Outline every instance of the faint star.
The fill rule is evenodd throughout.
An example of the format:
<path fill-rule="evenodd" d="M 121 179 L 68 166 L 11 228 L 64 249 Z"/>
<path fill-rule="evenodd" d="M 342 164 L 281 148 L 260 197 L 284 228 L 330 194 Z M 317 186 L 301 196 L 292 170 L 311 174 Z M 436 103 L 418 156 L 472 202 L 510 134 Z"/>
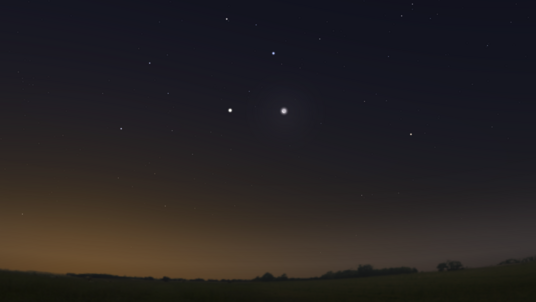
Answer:
<path fill-rule="evenodd" d="M 282 109 L 281 107 L 281 114 L 286 115 L 288 111 L 287 108 L 283 107 Z"/>
<path fill-rule="evenodd" d="M 152 62 L 148 62 L 149 66 L 151 63 Z"/>
<path fill-rule="evenodd" d="M 411 136 L 412 136 L 412 133 L 408 134 Z"/>
<path fill-rule="evenodd" d="M 122 127 L 119 129 L 122 130 Z"/>
<path fill-rule="evenodd" d="M 232 108 L 229 108 L 228 111 L 230 114 L 232 112 Z"/>
<path fill-rule="evenodd" d="M 275 52 L 272 52 L 272 55 L 275 55 Z"/>

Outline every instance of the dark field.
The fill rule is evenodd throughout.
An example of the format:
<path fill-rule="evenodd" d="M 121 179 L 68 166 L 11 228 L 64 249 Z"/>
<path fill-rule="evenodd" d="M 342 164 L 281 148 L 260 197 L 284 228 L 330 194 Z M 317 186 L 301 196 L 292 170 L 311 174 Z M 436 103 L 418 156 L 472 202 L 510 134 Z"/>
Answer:
<path fill-rule="evenodd" d="M 435 272 L 404 275 L 349 279 L 302 281 L 260 282 L 227 283 L 215 282 L 169 282 L 157 281 L 95 280 L 89 281 L 78 278 L 59 276 L 54 278 L 48 275 L 4 271 L 0 271 L 0 302 L 21 301 L 67 301 L 71 302 L 84 301 L 244 301 L 252 302 L 259 301 L 451 301 L 536 301 L 536 262 L 528 263 L 472 269 L 450 272 Z"/>

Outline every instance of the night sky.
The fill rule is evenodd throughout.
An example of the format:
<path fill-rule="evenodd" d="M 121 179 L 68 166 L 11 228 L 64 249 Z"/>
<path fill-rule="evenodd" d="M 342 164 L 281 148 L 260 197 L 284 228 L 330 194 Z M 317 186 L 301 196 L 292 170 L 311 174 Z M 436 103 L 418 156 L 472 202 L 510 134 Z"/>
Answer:
<path fill-rule="evenodd" d="M 154 1 L 115 2 L 73 1 L 60 4 L 35 0 L 1 5 L 0 16 L 0 268 L 65 273 L 89 273 L 180 278 L 250 279 L 268 272 L 291 277 L 312 277 L 369 263 L 376 268 L 408 266 L 429 272 L 448 258 L 472 267 L 494 265 L 509 258 L 532 256 L 536 251 L 536 142 L 536 72 L 535 16 L 533 7 L 512 1 L 484 1 L 462 4 L 446 1 L 355 1 L 339 4 L 334 2 L 252 1 L 234 5 L 226 1 Z"/>

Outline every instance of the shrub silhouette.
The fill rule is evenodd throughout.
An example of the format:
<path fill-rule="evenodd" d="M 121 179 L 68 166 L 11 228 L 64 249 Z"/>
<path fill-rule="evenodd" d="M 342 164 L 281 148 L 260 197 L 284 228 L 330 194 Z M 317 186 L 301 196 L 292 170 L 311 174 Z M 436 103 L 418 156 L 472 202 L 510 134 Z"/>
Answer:
<path fill-rule="evenodd" d="M 529 262 L 536 261 L 536 256 L 531 256 L 533 257 L 529 257 L 522 259 L 513 259 L 513 258 L 505 260 L 498 264 L 499 265 L 503 265 L 519 263 L 525 263 Z"/>
<path fill-rule="evenodd" d="M 347 270 L 335 272 L 329 271 L 320 277 L 320 279 L 330 279 L 351 278 L 366 277 L 375 276 L 390 275 L 403 274 L 414 273 L 418 272 L 416 268 L 402 267 L 394 268 L 374 269 L 372 265 L 360 265 L 356 270 Z"/>
<path fill-rule="evenodd" d="M 461 270 L 464 268 L 461 262 L 459 261 L 454 261 L 446 260 L 448 261 L 438 264 L 437 268 L 439 272 L 440 271 L 454 271 Z"/>
<path fill-rule="evenodd" d="M 161 279 L 165 282 L 171 281 L 170 280 L 170 278 L 166 276 L 165 276 Z"/>

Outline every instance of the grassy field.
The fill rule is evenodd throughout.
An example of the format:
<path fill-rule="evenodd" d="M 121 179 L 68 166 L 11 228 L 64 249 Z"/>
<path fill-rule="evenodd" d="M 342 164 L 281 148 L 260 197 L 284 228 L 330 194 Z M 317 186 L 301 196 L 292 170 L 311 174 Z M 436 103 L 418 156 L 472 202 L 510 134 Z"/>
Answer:
<path fill-rule="evenodd" d="M 45 275 L 5 271 L 0 271 L 0 302 L 29 301 L 33 302 L 60 301 L 76 302 L 81 301 L 191 301 L 230 301 L 234 302 L 279 301 L 418 301 L 432 302 L 437 301 L 536 301 L 536 262 L 528 263 L 472 269 L 453 272 L 436 272 L 352 279 L 306 281 L 227 283 L 213 282 L 190 282 L 134 281 L 118 280 L 114 281 L 98 280 L 89 281 L 71 277 L 52 277 Z"/>

